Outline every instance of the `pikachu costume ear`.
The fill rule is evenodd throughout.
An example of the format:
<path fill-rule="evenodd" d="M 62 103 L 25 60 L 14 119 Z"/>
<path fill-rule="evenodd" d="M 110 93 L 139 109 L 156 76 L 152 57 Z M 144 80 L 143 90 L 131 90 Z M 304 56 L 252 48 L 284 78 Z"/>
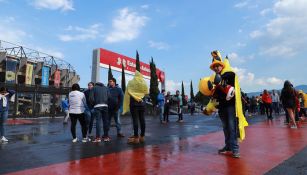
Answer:
<path fill-rule="evenodd" d="M 214 66 L 218 64 L 219 65 L 220 65 L 224 68 L 225 66 L 222 60 L 222 59 L 221 55 L 219 51 L 216 50 L 211 52 L 212 60 L 212 64 L 210 65 L 210 69 L 213 70 L 214 70 Z"/>

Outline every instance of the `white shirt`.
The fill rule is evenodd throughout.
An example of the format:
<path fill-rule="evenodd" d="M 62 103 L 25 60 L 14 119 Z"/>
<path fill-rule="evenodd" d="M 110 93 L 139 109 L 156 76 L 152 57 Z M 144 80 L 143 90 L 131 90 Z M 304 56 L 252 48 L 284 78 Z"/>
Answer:
<path fill-rule="evenodd" d="M 84 112 L 85 110 L 86 103 L 86 99 L 84 93 L 79 91 L 73 91 L 69 93 L 69 113 L 76 114 L 80 114 Z"/>
<path fill-rule="evenodd" d="M 279 102 L 280 100 L 279 99 L 279 95 L 277 93 L 273 93 L 272 96 L 272 102 Z"/>

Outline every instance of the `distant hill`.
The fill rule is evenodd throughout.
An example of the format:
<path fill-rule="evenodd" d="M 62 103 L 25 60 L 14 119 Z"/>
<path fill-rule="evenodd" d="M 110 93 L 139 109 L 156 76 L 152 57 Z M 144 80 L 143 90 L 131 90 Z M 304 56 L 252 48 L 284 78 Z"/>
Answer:
<path fill-rule="evenodd" d="M 297 90 L 303 90 L 306 94 L 307 92 L 307 85 L 299 85 L 294 88 Z"/>
<path fill-rule="evenodd" d="M 307 92 L 307 85 L 299 85 L 294 88 L 297 90 L 303 90 L 306 94 Z M 248 95 L 246 96 L 250 97 L 254 96 L 258 96 L 263 92 L 250 92 L 246 94 Z M 278 90 L 281 91 L 281 90 L 282 89 Z M 271 91 L 273 90 L 268 90 Z"/>

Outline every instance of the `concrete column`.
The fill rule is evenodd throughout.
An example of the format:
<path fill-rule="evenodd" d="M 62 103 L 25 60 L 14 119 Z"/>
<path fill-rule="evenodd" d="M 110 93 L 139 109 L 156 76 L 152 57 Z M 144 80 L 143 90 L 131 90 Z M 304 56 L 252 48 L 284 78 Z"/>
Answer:
<path fill-rule="evenodd" d="M 95 83 L 100 81 L 100 49 L 95 49 L 93 50 L 92 63 L 92 70 L 91 81 Z"/>

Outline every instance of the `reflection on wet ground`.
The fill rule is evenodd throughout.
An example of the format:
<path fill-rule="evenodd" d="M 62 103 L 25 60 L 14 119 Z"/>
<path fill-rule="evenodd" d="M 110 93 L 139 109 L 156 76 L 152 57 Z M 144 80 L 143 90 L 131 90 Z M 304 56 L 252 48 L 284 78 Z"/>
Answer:
<path fill-rule="evenodd" d="M 158 117 L 147 117 L 146 121 L 147 125 L 147 132 L 145 144 L 135 145 L 127 145 L 126 142 L 127 137 L 123 139 L 116 138 L 116 128 L 111 128 L 110 134 L 112 138 L 111 143 L 71 143 L 70 129 L 69 125 L 63 125 L 61 119 L 43 122 L 36 125 L 23 125 L 22 127 L 10 126 L 9 131 L 9 144 L 1 145 L 0 154 L 5 159 L 0 159 L 0 173 L 13 172 L 20 170 L 26 170 L 14 173 L 16 174 L 263 174 L 299 151 L 307 145 L 307 135 L 306 124 L 302 124 L 298 130 L 292 130 L 283 126 L 283 120 L 274 118 L 273 122 L 266 122 L 265 117 L 253 117 L 248 120 L 253 125 L 247 128 L 247 139 L 241 145 L 241 159 L 235 159 L 228 155 L 218 155 L 217 150 L 223 146 L 223 134 L 221 130 L 220 122 L 218 118 L 208 118 L 201 116 L 185 116 L 185 123 L 179 123 L 173 122 L 178 118 L 175 116 L 171 116 L 172 122 L 166 125 L 161 125 L 158 120 Z M 130 118 L 123 118 L 123 132 L 128 136 L 131 132 Z M 81 136 L 79 129 L 78 127 L 78 135 Z M 16 154 L 16 149 L 21 150 Z"/>

